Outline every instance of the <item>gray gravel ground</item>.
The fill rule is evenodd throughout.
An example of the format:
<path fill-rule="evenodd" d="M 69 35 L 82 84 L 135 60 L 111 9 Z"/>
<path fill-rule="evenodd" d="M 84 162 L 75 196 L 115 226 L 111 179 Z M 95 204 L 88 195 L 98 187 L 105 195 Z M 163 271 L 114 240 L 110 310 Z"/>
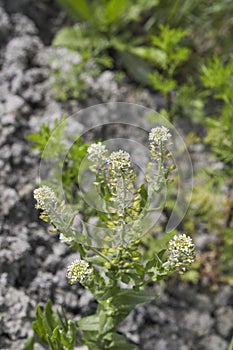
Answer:
<path fill-rule="evenodd" d="M 37 130 L 41 122 L 49 122 L 67 113 L 72 113 L 83 107 L 74 101 L 63 104 L 55 101 L 49 83 L 49 67 L 46 60 L 52 49 L 47 45 L 53 33 L 64 17 L 62 13 L 56 17 L 56 4 L 52 1 L 41 1 L 39 6 L 27 0 L 12 1 L 0 1 L 0 175 L 0 232 L 0 256 L 1 282 L 0 309 L 1 313 L 0 326 L 0 349 L 19 350 L 26 337 L 31 334 L 31 321 L 34 316 L 35 307 L 38 302 L 43 304 L 50 298 L 55 304 L 64 306 L 70 316 L 77 318 L 81 315 L 89 315 L 95 308 L 95 303 L 90 294 L 80 287 L 66 285 L 65 272 L 67 264 L 74 256 L 58 241 L 56 236 L 47 233 L 47 228 L 38 219 L 38 214 L 34 208 L 32 193 L 36 181 L 38 168 L 38 158 L 30 150 L 30 144 L 24 139 L 28 133 Z M 156 286 L 161 296 L 151 303 L 137 307 L 122 324 L 119 329 L 142 350 L 227 350 L 233 331 L 233 295 L 231 286 L 220 286 L 216 292 L 201 291 L 197 287 L 178 284 L 174 286 Z M 125 101 L 139 103 L 148 107 L 156 107 L 156 99 L 146 91 L 135 90 L 127 86 L 121 87 L 114 81 L 112 72 L 105 72 L 95 82 L 87 105 L 109 101 Z M 47 36 L 45 28 L 52 27 Z"/>

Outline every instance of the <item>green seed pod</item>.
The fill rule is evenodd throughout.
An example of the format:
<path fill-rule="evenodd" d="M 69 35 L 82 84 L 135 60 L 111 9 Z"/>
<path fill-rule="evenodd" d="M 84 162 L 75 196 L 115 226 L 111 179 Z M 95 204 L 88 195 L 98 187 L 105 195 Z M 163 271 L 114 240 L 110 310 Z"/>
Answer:
<path fill-rule="evenodd" d="M 132 254 L 133 257 L 141 257 L 141 254 L 137 251 L 133 251 Z"/>
<path fill-rule="evenodd" d="M 126 262 L 124 265 L 124 267 L 131 267 L 132 265 L 132 263 Z"/>
<path fill-rule="evenodd" d="M 113 265 L 118 265 L 119 263 L 119 259 L 113 259 L 112 262 Z"/>
<path fill-rule="evenodd" d="M 104 266 L 108 269 L 110 269 L 112 265 L 110 264 L 112 263 L 106 262 L 105 261 Z"/>
<path fill-rule="evenodd" d="M 136 262 L 140 261 L 140 257 L 134 257 L 131 259 L 135 262 Z"/>

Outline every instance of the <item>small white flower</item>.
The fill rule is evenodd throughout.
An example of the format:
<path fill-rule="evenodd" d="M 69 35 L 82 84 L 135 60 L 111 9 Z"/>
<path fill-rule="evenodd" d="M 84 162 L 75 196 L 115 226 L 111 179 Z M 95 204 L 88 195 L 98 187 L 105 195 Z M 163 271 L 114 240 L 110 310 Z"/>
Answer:
<path fill-rule="evenodd" d="M 79 282 L 83 284 L 84 284 L 89 281 L 93 278 L 93 268 L 90 268 L 88 263 L 85 261 L 80 259 L 76 259 L 72 264 L 67 267 L 66 277 L 68 278 L 68 282 L 71 284 L 75 284 Z"/>
<path fill-rule="evenodd" d="M 169 129 L 163 126 L 161 127 L 152 128 L 149 134 L 149 140 L 150 144 L 157 145 L 158 145 L 162 142 L 164 142 L 168 140 L 171 136 Z"/>
<path fill-rule="evenodd" d="M 106 147 L 102 142 L 97 142 L 99 143 L 94 143 L 89 146 L 87 150 L 88 155 L 88 159 L 93 162 L 98 164 L 101 163 L 105 163 L 106 161 L 108 151 Z"/>
<path fill-rule="evenodd" d="M 107 164 L 109 165 L 112 170 L 119 171 L 124 171 L 131 170 L 132 168 L 132 164 L 131 162 L 129 153 L 126 152 L 122 150 L 118 150 L 120 151 L 112 152 L 111 154 L 107 160 Z"/>
<path fill-rule="evenodd" d="M 56 204 L 57 200 L 57 197 L 55 193 L 50 187 L 46 186 L 43 186 L 39 188 L 34 190 L 34 198 L 36 199 L 37 203 L 36 208 L 39 209 L 46 211 L 46 207 L 48 203 L 52 204 Z"/>
<path fill-rule="evenodd" d="M 173 237 L 173 239 L 169 241 L 168 246 L 168 259 L 163 265 L 166 270 L 171 270 L 175 269 L 184 271 L 194 262 L 195 254 L 195 247 L 191 238 L 185 234 L 178 234 Z"/>

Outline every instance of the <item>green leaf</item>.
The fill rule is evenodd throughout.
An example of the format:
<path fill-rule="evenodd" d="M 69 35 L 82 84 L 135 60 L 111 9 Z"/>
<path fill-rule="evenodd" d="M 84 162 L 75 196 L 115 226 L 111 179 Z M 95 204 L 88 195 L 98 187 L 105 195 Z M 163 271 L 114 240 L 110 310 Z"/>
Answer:
<path fill-rule="evenodd" d="M 166 54 L 166 53 L 159 49 L 151 47 L 145 47 L 141 46 L 139 47 L 131 48 L 130 51 L 131 53 L 140 57 L 156 63 L 162 66 L 166 60 L 167 55 Z"/>
<path fill-rule="evenodd" d="M 107 2 L 106 7 L 106 18 L 108 23 L 112 23 L 118 19 L 118 18 L 123 12 L 126 7 L 127 1 L 125 0 L 111 0 Z"/>
<path fill-rule="evenodd" d="M 130 281 L 130 276 L 128 274 L 125 274 L 121 275 L 121 281 L 124 283 L 128 284 Z"/>
<path fill-rule="evenodd" d="M 121 309 L 132 310 L 136 305 L 153 300 L 156 296 L 155 294 L 150 292 L 146 290 L 141 290 L 137 291 L 131 290 L 126 290 L 121 292 L 116 296 L 114 297 L 113 302 L 112 302 L 115 307 Z"/>
<path fill-rule="evenodd" d="M 51 337 L 49 338 L 51 343 L 54 344 L 56 344 L 58 339 L 59 339 L 59 326 L 57 326 L 53 331 Z"/>
<path fill-rule="evenodd" d="M 106 264 L 106 259 L 103 258 L 103 257 L 95 255 L 96 256 L 88 257 L 86 259 L 87 261 L 92 263 L 93 264 L 97 264 L 99 266 L 103 266 L 104 264 L 105 262 Z"/>
<path fill-rule="evenodd" d="M 47 344 L 47 338 L 46 331 L 44 326 L 43 317 L 42 311 L 39 305 L 38 305 L 36 309 L 36 320 L 37 321 L 33 322 L 32 327 L 34 331 L 39 337 L 41 340 Z"/>
<path fill-rule="evenodd" d="M 100 323 L 99 316 L 97 315 L 92 315 L 83 318 L 78 321 L 77 322 L 77 323 L 79 327 L 82 331 L 99 331 L 99 321 Z"/>
<path fill-rule="evenodd" d="M 78 50 L 87 47 L 90 43 L 90 38 L 87 37 L 84 33 L 82 29 L 79 25 L 74 25 L 76 26 L 70 27 L 62 28 L 56 35 L 53 41 L 53 45 L 56 46 L 62 46 L 67 48 L 71 50 Z"/>
<path fill-rule="evenodd" d="M 139 189 L 140 197 L 141 197 L 140 204 L 140 208 L 144 208 L 146 205 L 148 198 L 148 193 L 146 189 L 144 184 L 142 184 Z"/>
<path fill-rule="evenodd" d="M 160 91 L 165 94 L 173 90 L 177 85 L 177 83 L 175 79 L 171 79 L 167 78 L 163 75 L 158 72 L 159 71 L 154 71 L 153 73 L 148 75 L 148 77 L 150 80 L 150 81 L 154 88 Z"/>
<path fill-rule="evenodd" d="M 68 328 L 67 337 L 69 340 L 70 345 L 70 349 L 73 349 L 75 347 L 76 343 L 76 337 L 77 329 L 75 323 L 73 321 L 69 320 L 68 323 Z"/>
<path fill-rule="evenodd" d="M 147 271 L 156 266 L 156 261 L 153 257 L 153 259 L 149 260 L 146 265 L 145 268 L 146 272 Z"/>
<path fill-rule="evenodd" d="M 156 253 L 155 258 L 157 261 L 156 265 L 159 267 L 163 264 L 163 261 L 162 260 L 164 253 L 165 255 L 166 249 L 164 249 L 162 250 L 157 254 Z"/>
<path fill-rule="evenodd" d="M 230 344 L 229 349 L 229 350 L 233 350 L 233 336 Z"/>
<path fill-rule="evenodd" d="M 92 21 L 93 15 L 92 9 L 91 7 L 86 0 L 77 0 L 79 1 L 71 0 L 58 0 L 58 1 L 60 4 L 70 15 L 71 16 L 77 19 L 87 20 L 88 21 Z"/>
<path fill-rule="evenodd" d="M 52 302 L 50 300 L 46 303 L 45 310 L 45 315 L 46 323 L 48 327 L 48 328 L 50 335 L 53 331 L 58 325 L 58 320 L 56 319 L 52 309 Z"/>
<path fill-rule="evenodd" d="M 23 350 L 34 350 L 35 337 L 33 336 L 31 337 L 30 337 L 26 340 L 22 349 Z"/>
<path fill-rule="evenodd" d="M 150 80 L 149 80 L 148 76 L 151 72 L 151 68 L 150 66 L 145 60 L 138 56 L 129 52 L 125 51 L 120 51 L 118 52 L 119 58 L 126 69 L 129 75 L 134 79 L 141 84 L 150 84 Z"/>
<path fill-rule="evenodd" d="M 109 348 L 111 350 L 134 350 L 135 348 L 135 346 L 134 345 L 129 343 L 124 335 L 115 333 L 115 334 L 112 335 L 112 340 L 113 340 Z"/>

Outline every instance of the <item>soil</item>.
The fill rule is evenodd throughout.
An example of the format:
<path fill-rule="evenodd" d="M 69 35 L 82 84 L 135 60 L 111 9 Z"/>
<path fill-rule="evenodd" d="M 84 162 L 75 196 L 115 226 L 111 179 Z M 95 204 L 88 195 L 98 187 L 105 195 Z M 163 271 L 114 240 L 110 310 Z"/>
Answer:
<path fill-rule="evenodd" d="M 62 305 L 70 317 L 77 319 L 81 316 L 90 314 L 95 310 L 96 304 L 91 295 L 80 286 L 68 286 L 65 276 L 66 266 L 76 257 L 53 234 L 49 234 L 47 226 L 39 220 L 32 193 L 37 180 L 39 166 L 38 155 L 30 150 L 31 144 L 25 139 L 28 134 L 36 131 L 43 122 L 50 123 L 68 113 L 71 114 L 82 108 L 98 103 L 113 101 L 124 101 L 137 103 L 153 109 L 164 103 L 161 99 L 147 91 L 127 85 L 120 87 L 111 72 L 105 72 L 96 80 L 90 96 L 85 102 L 71 101 L 63 103 L 55 100 L 50 81 L 50 67 L 48 63 L 48 56 L 54 49 L 49 45 L 54 34 L 68 19 L 53 0 L 34 1 L 26 0 L 0 0 L 0 162 L 0 233 L 0 258 L 1 284 L 0 307 L 1 312 L 0 327 L 0 348 L 11 350 L 21 349 L 26 338 L 32 334 L 31 326 L 37 303 L 43 305 L 50 298 L 55 305 Z M 220 284 L 214 292 L 196 285 L 179 282 L 152 286 L 160 295 L 155 301 L 137 307 L 119 328 L 140 350 L 227 350 L 233 333 L 233 299 L 232 286 Z M 85 350 L 81 345 L 76 348 Z M 203 240 L 200 234 L 199 242 Z M 43 348 L 38 345 L 37 350 Z"/>

